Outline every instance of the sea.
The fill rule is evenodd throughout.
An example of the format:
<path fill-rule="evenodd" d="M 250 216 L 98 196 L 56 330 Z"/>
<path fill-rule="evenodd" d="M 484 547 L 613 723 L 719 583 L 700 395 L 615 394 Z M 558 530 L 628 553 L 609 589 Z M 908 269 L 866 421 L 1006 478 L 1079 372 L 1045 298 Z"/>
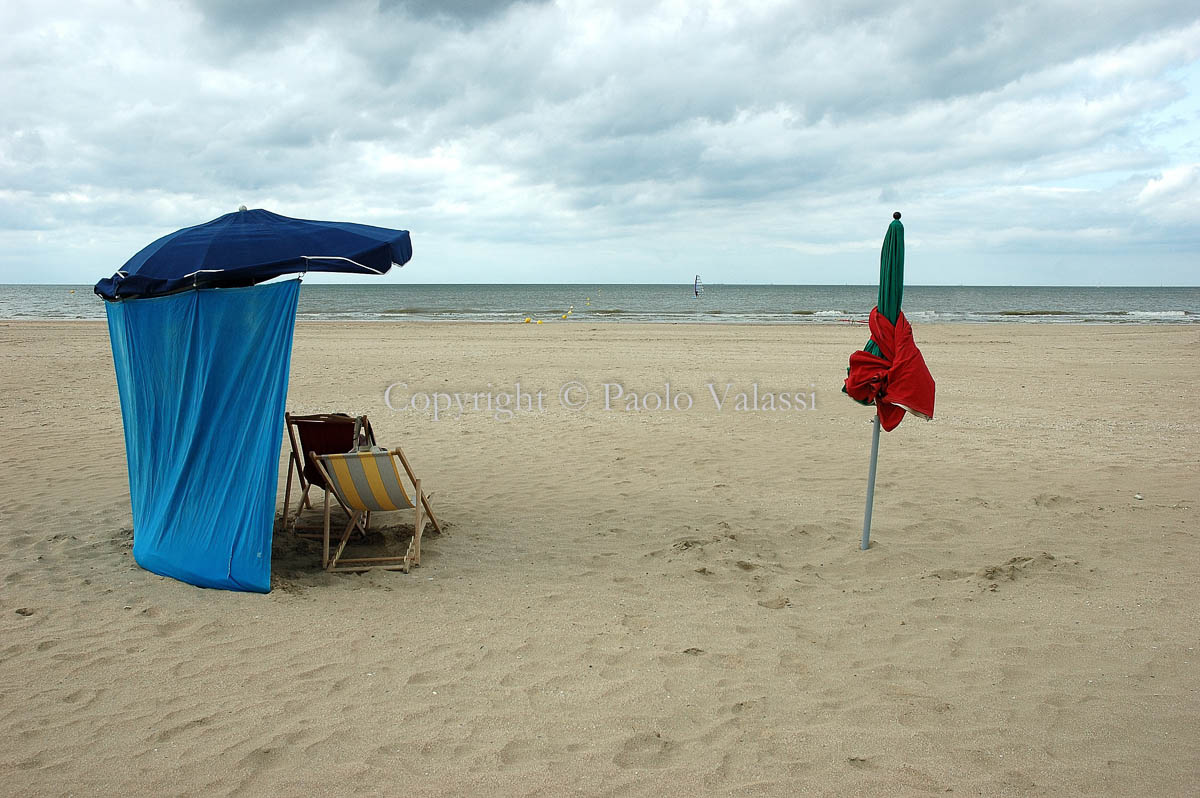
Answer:
<path fill-rule="evenodd" d="M 637 284 L 371 284 L 365 281 L 353 284 L 305 284 L 301 291 L 297 318 L 306 321 L 393 321 L 511 323 L 529 321 L 589 323 L 832 324 L 865 320 L 878 295 L 875 285 L 704 285 L 698 297 L 692 284 L 657 285 Z M 1125 325 L 1200 324 L 1200 287 L 1032 287 L 911 285 L 904 288 L 903 309 L 913 323 L 995 323 Z M 0 319 L 104 319 L 104 303 L 87 285 L 0 285 Z"/>

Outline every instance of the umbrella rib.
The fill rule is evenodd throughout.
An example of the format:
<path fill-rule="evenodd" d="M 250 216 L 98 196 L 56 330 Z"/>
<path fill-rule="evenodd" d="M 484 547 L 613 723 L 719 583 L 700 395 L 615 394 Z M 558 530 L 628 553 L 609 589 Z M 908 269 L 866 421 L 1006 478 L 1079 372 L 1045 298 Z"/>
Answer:
<path fill-rule="evenodd" d="M 358 267 L 366 270 L 372 273 L 382 275 L 383 272 L 366 265 L 345 257 L 339 256 L 300 256 L 306 261 L 310 260 L 337 261 L 342 261 L 353 264 Z"/>
<path fill-rule="evenodd" d="M 337 256 L 299 256 L 306 261 L 311 260 L 334 260 L 347 262 L 375 274 L 382 275 L 383 272 L 348 258 Z M 195 271 L 181 276 L 184 279 L 203 273 L 218 273 L 226 271 L 225 269 L 199 269 Z"/>

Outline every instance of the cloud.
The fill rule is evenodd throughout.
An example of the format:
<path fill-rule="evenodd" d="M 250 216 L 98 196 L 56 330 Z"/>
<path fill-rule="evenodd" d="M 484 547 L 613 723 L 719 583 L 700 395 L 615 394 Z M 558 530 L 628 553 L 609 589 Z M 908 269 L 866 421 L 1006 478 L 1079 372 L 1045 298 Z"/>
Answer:
<path fill-rule="evenodd" d="M 441 2 L 256 3 L 198 0 L 190 5 L 103 3 L 75 9 L 14 2 L 1 11 L 4 118 L 0 122 L 0 230 L 23 253 L 20 261 L 0 253 L 0 282 L 26 273 L 28 253 L 71 261 L 80 281 L 109 272 L 151 238 L 247 204 L 300 216 L 355 219 L 413 230 L 417 271 L 428 262 L 427 280 L 530 277 L 531 263 L 555 263 L 531 279 L 598 279 L 613 271 L 605 253 L 622 252 L 647 280 L 662 279 L 680 263 L 739 261 L 737 278 L 778 282 L 873 279 L 863 245 L 881 235 L 893 209 L 903 209 L 919 258 L 960 265 L 981 252 L 1098 253 L 1111 259 L 1115 275 L 1148 246 L 1197 255 L 1200 235 L 1187 210 L 1196 198 L 1200 21 L 1180 3 L 763 2 L 759 3 Z M 101 244 L 90 253 L 53 245 L 81 232 Z M 945 278 L 949 268 L 937 267 L 926 282 Z"/>
<path fill-rule="evenodd" d="M 542 6 L 549 4 L 549 0 L 525 0 L 515 3 L 510 0 L 384 0 L 379 4 L 382 11 L 396 11 L 416 19 L 432 19 L 441 22 L 449 21 L 471 24 L 489 20 L 503 14 L 514 5 Z"/>
<path fill-rule="evenodd" d="M 1165 201 L 1169 202 L 1181 199 L 1194 199 L 1196 187 L 1200 184 L 1200 165 L 1189 164 L 1167 170 L 1160 176 L 1150 179 L 1137 196 L 1138 203 L 1154 205 Z"/>

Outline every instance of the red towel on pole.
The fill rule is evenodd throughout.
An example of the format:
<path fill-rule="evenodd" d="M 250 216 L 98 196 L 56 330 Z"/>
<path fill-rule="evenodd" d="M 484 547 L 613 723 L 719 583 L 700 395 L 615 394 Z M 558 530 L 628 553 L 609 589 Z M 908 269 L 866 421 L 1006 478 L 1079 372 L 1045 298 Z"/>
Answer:
<path fill-rule="evenodd" d="M 898 316 L 895 326 L 874 307 L 870 314 L 869 326 L 872 338 L 884 356 L 879 357 L 860 350 L 850 356 L 849 374 L 845 382 L 846 393 L 853 399 L 876 405 L 882 428 L 887 432 L 899 425 L 907 410 L 927 419 L 932 418 L 934 410 L 935 383 L 914 340 L 911 326 L 901 311 Z"/>

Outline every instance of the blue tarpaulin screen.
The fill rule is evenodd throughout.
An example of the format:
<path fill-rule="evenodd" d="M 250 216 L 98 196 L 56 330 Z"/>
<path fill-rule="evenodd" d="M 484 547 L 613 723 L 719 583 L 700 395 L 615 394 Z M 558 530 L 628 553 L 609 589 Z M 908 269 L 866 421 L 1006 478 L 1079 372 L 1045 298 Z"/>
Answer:
<path fill-rule="evenodd" d="M 291 349 L 300 282 L 293 280 L 250 287 L 191 290 L 166 296 L 105 303 L 123 417 L 134 529 L 133 556 L 142 568 L 199 586 L 262 592 L 270 590 L 271 546 Z"/>

